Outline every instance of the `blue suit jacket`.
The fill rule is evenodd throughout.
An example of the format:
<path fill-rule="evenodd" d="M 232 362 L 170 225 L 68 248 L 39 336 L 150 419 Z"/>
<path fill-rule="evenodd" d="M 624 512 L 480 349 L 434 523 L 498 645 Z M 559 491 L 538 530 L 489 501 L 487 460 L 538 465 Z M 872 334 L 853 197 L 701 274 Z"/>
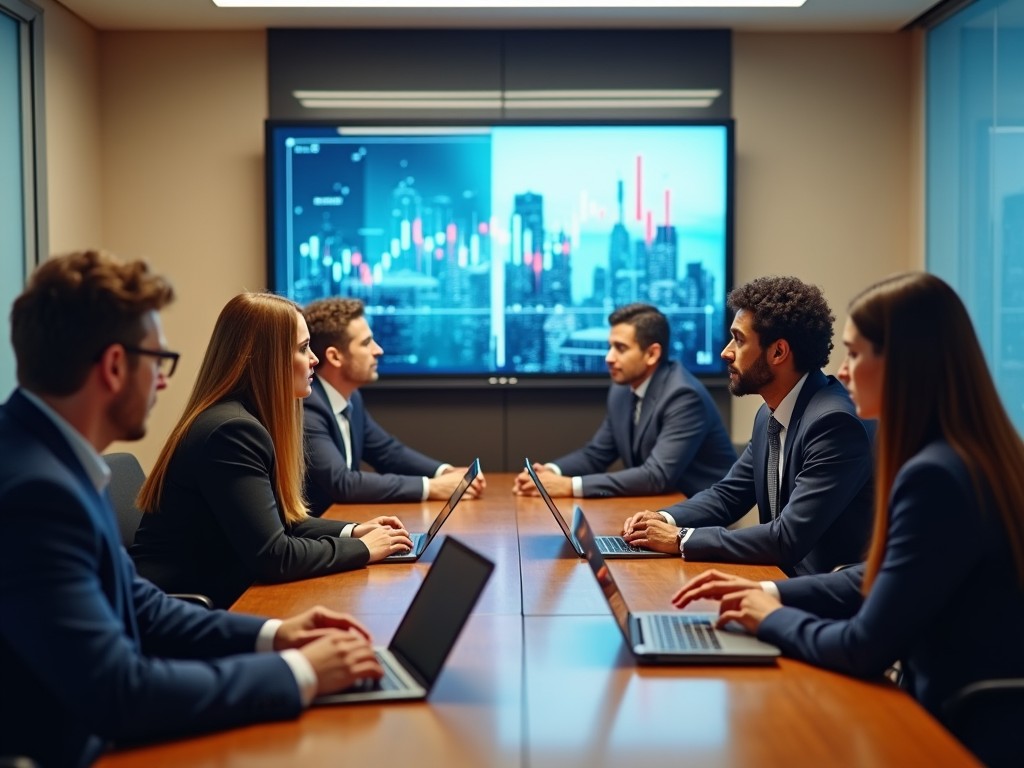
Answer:
<path fill-rule="evenodd" d="M 349 400 L 348 416 L 351 428 L 352 456 L 352 470 L 346 465 L 344 442 L 335 416 L 331 410 L 326 392 L 318 377 L 314 377 L 311 395 L 304 400 L 304 426 L 307 467 L 305 490 L 311 514 L 319 516 L 334 503 L 376 503 L 420 501 L 423 489 L 422 476 L 432 477 L 442 463 L 407 447 L 380 427 L 366 411 L 361 394 L 356 390 Z M 371 465 L 378 473 L 363 472 L 358 469 L 362 460 Z"/>
<path fill-rule="evenodd" d="M 889 500 L 890 519 L 887 545 L 881 567 L 869 595 L 863 599 L 860 591 L 864 570 L 863 565 L 836 573 L 777 582 L 785 608 L 770 613 L 759 629 L 758 636 L 779 646 L 786 655 L 837 671 L 866 678 L 877 677 L 896 660 L 901 660 L 909 689 L 928 710 L 940 717 L 943 702 L 963 686 L 987 678 L 1024 678 L 1024 596 L 1001 518 L 992 504 L 981 506 L 965 464 L 945 440 L 935 440 L 908 462 L 896 476 Z"/>
<path fill-rule="evenodd" d="M 204 610 L 167 597 L 150 583 L 138 578 L 123 548 L 109 498 L 97 493 L 63 436 L 48 417 L 17 391 L 0 409 L 0 611 L 0 754 L 26 754 L 44 766 L 88 765 L 110 741 L 125 743 L 163 739 L 299 715 L 301 704 L 294 676 L 278 654 L 252 654 L 263 619 Z"/>
<path fill-rule="evenodd" d="M 687 560 L 774 564 L 791 576 L 827 572 L 839 565 L 860 562 L 864 557 L 873 519 L 872 452 L 874 424 L 859 421 L 846 389 L 834 378 L 813 370 L 803 385 L 787 429 L 779 501 L 782 512 L 772 521 L 766 488 L 768 456 L 767 431 L 769 409 L 763 405 L 755 419 L 751 443 L 723 480 L 685 502 L 667 509 L 679 526 L 697 528 L 684 546 Z M 756 503 L 761 525 L 732 531 L 724 528 L 744 516 Z"/>
<path fill-rule="evenodd" d="M 613 385 L 609 390 L 606 419 L 587 446 L 554 461 L 565 476 L 582 476 L 584 497 L 639 496 L 678 492 L 691 496 L 720 480 L 735 462 L 736 455 L 718 411 L 705 387 L 677 361 L 670 361 L 655 370 L 642 403 L 639 423 L 633 429 L 633 442 L 630 438 L 633 405 L 631 388 L 626 385 Z M 626 469 L 608 474 L 607 468 L 620 457 Z"/>

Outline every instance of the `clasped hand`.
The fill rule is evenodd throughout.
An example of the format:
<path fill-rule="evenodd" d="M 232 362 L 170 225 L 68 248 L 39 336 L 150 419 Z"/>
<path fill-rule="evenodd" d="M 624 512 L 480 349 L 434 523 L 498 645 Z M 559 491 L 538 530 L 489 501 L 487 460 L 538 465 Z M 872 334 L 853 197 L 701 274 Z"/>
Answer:
<path fill-rule="evenodd" d="M 719 617 L 715 626 L 722 627 L 730 621 L 736 621 L 752 634 L 756 634 L 761 624 L 768 615 L 783 606 L 779 601 L 765 593 L 760 583 L 711 569 L 690 580 L 672 598 L 672 603 L 677 608 L 682 608 L 696 600 L 705 599 L 720 599 Z"/>
<path fill-rule="evenodd" d="M 666 523 L 660 513 L 646 510 L 627 518 L 623 526 L 623 538 L 631 545 L 669 554 L 679 554 L 677 539 L 680 528 Z"/>
<path fill-rule="evenodd" d="M 556 498 L 573 496 L 572 478 L 559 475 L 544 464 L 533 463 L 532 467 L 550 497 Z M 516 476 L 512 490 L 514 495 L 522 496 L 539 497 L 540 493 L 527 471 L 523 470 Z"/>

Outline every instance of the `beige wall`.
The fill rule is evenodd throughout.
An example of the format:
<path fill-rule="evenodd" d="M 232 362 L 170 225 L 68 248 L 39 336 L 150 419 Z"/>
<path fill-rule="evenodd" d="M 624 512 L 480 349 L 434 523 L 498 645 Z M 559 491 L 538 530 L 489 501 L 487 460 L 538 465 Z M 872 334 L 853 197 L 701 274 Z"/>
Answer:
<path fill-rule="evenodd" d="M 51 150 L 51 187 L 64 182 L 63 190 L 51 189 L 51 210 L 61 223 L 51 236 L 61 249 L 94 242 L 101 231 L 103 245 L 127 257 L 145 257 L 175 280 L 180 299 L 164 316 L 169 344 L 184 353 L 180 369 L 152 415 L 149 438 L 132 447 L 148 470 L 187 397 L 217 312 L 231 294 L 264 286 L 263 120 L 266 116 L 266 47 L 263 33 L 94 33 L 70 21 L 60 40 L 65 50 L 51 53 L 65 72 L 62 84 L 51 82 L 50 134 L 60 137 Z M 736 282 L 771 273 L 790 273 L 823 286 L 841 324 L 845 305 L 858 289 L 887 274 L 920 265 L 920 170 L 919 43 L 908 34 L 736 34 L 734 38 L 734 111 L 737 121 L 737 181 Z M 758 402 L 746 397 L 734 403 L 733 438 L 746 441 Z M 79 117 L 92 126 L 99 111 L 100 149 L 88 132 L 76 137 L 68 124 Z M 87 62 L 98 45 L 98 99 L 92 107 L 88 96 L 96 86 Z M 103 195 L 88 194 L 99 177 Z"/>
<path fill-rule="evenodd" d="M 44 10 L 45 55 L 44 60 L 49 241 L 49 252 L 58 253 L 102 244 L 100 120 L 98 34 L 92 27 L 53 0 L 35 0 Z"/>
<path fill-rule="evenodd" d="M 162 315 L 169 346 L 183 354 L 178 370 L 150 417 L 148 438 L 130 447 L 148 471 L 185 403 L 219 310 L 230 297 L 244 290 L 265 288 L 263 149 L 262 125 L 267 113 L 266 44 L 264 33 L 137 33 L 105 32 L 100 34 L 100 107 L 102 116 L 103 200 L 102 228 L 106 247 L 126 257 L 143 257 L 174 281 L 179 299 Z"/>
<path fill-rule="evenodd" d="M 839 340 L 848 302 L 863 286 L 892 273 L 918 266 L 912 166 L 913 153 L 912 36 L 901 34 L 738 34 L 734 35 L 733 107 L 737 130 L 735 283 L 741 283 L 765 274 L 790 274 L 821 286 L 837 317 L 837 347 L 828 370 L 834 373 L 841 360 Z M 747 396 L 734 402 L 732 432 L 734 442 L 749 440 L 753 416 L 762 400 Z"/>

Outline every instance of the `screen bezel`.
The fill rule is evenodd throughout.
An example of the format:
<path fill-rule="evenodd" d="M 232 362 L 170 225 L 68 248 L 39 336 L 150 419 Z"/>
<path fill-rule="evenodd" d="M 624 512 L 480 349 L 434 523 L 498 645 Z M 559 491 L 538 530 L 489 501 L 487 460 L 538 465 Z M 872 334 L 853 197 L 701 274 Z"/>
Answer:
<path fill-rule="evenodd" d="M 425 118 L 379 119 L 266 119 L 264 126 L 266 257 L 266 277 L 268 290 L 277 294 L 275 251 L 276 236 L 274 202 L 275 177 L 273 131 L 284 128 L 381 127 L 521 127 L 634 126 L 717 126 L 726 128 L 726 221 L 725 244 L 725 296 L 732 290 L 734 277 L 735 210 L 735 121 L 731 119 L 585 119 Z M 547 374 L 542 373 L 485 372 L 480 373 L 388 373 L 373 386 L 384 388 L 418 388 L 422 387 L 461 388 L 491 388 L 510 385 L 547 388 L 566 387 L 608 387 L 611 382 L 606 374 L 576 373 Z M 723 384 L 728 381 L 724 363 L 718 372 L 689 372 L 707 384 Z M 727 305 L 723 314 L 724 338 L 728 340 L 731 315 Z"/>

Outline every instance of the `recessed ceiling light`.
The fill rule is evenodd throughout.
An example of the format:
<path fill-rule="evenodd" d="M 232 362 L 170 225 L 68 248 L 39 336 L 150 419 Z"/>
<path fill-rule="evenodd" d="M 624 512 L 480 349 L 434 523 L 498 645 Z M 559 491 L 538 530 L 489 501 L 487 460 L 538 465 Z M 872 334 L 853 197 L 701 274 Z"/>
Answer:
<path fill-rule="evenodd" d="M 807 0 L 212 0 L 217 6 L 228 8 L 448 8 L 502 8 L 506 9 L 525 8 L 660 8 L 793 8 L 803 6 Z"/>

